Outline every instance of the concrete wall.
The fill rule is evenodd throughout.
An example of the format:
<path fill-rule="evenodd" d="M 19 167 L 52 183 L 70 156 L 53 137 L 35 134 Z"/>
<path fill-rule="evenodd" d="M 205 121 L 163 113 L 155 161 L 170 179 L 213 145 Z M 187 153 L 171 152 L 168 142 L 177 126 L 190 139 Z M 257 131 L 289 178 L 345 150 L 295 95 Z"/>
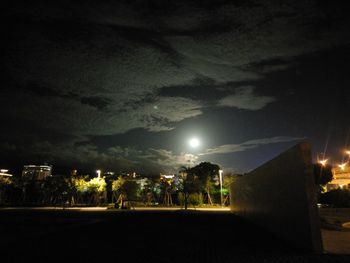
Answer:
<path fill-rule="evenodd" d="M 316 196 L 316 189 L 312 172 L 312 163 L 310 145 L 307 143 L 301 143 L 287 151 L 248 174 L 238 178 L 230 187 L 231 210 L 239 215 L 248 219 L 261 226 L 292 244 L 296 247 L 307 251 L 322 252 L 322 242 Z"/>

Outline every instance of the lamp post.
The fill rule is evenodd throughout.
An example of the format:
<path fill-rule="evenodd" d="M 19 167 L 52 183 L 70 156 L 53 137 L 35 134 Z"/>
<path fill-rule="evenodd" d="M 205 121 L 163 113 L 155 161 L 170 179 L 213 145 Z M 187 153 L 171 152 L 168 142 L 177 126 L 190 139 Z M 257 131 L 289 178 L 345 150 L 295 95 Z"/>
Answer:
<path fill-rule="evenodd" d="M 219 172 L 220 189 L 220 193 L 221 207 L 223 207 L 223 193 L 222 189 L 223 181 L 223 170 L 220 169 Z"/>
<path fill-rule="evenodd" d="M 348 163 L 350 160 L 350 151 L 348 150 L 347 149 L 346 153 L 348 156 Z"/>

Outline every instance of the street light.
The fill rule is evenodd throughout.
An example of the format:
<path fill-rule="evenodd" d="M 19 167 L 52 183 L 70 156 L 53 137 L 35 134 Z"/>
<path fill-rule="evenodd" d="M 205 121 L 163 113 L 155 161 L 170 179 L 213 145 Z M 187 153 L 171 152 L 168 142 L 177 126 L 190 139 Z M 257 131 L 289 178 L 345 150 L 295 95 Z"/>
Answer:
<path fill-rule="evenodd" d="M 220 189 L 221 207 L 223 206 L 223 193 L 222 189 L 223 181 L 223 170 L 220 169 L 219 172 Z"/>
<path fill-rule="evenodd" d="M 98 176 L 98 178 L 100 178 L 101 172 L 101 170 L 96 170 L 96 172 Z"/>
<path fill-rule="evenodd" d="M 348 163 L 350 160 L 350 151 L 348 150 L 344 152 L 348 155 Z"/>
<path fill-rule="evenodd" d="M 345 165 L 346 167 L 347 163 L 343 163 L 338 165 L 339 166 L 341 170 L 345 170 Z"/>
<path fill-rule="evenodd" d="M 319 162 L 322 166 L 326 166 L 326 165 L 328 161 L 328 159 L 324 159 L 326 160 L 320 160 Z"/>

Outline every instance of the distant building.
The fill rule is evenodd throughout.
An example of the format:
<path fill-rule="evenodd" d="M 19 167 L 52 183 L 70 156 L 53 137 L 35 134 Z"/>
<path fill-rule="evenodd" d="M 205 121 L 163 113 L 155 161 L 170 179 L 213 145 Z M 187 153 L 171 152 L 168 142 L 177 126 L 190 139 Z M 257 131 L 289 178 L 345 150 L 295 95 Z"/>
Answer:
<path fill-rule="evenodd" d="M 52 176 L 52 166 L 46 165 L 24 165 L 22 173 L 22 177 L 25 177 L 29 179 L 38 180 L 43 180 L 48 177 L 51 176 Z"/>
<path fill-rule="evenodd" d="M 340 188 L 343 189 L 347 189 L 349 188 L 350 180 L 350 168 L 349 166 L 348 166 L 341 167 L 337 167 L 332 169 L 333 176 L 333 180 L 329 183 L 327 185 L 327 191 L 328 191 Z"/>
<path fill-rule="evenodd" d="M 12 177 L 12 174 L 9 174 L 7 169 L 0 169 L 0 176 L 7 177 Z"/>
<path fill-rule="evenodd" d="M 161 179 L 162 178 L 168 179 L 172 179 L 176 176 L 174 174 L 164 175 L 166 174 L 160 174 Z"/>

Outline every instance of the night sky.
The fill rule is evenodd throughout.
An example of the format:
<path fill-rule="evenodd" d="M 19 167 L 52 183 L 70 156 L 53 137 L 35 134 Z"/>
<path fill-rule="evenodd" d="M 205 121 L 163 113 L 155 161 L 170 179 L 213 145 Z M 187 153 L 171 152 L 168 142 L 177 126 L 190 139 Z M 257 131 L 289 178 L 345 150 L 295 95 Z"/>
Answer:
<path fill-rule="evenodd" d="M 311 142 L 314 158 L 327 147 L 326 156 L 331 156 L 334 162 L 342 162 L 344 148 L 350 147 L 350 91 L 350 9 L 341 1 L 291 0 L 287 1 L 257 0 L 227 1 L 223 0 L 173 1 L 164 0 L 74 1 L 11 1 L 10 5 L 1 7 L 2 48 L 0 106 L 0 162 L 1 168 L 19 169 L 24 164 L 52 164 L 57 171 L 74 168 L 92 171 L 96 169 L 143 173 L 176 172 L 181 165 L 193 165 L 205 160 L 216 163 L 226 171 L 241 173 L 249 171 L 297 143 L 306 140 Z M 198 137 L 202 145 L 195 149 L 189 148 L 188 139 Z"/>

